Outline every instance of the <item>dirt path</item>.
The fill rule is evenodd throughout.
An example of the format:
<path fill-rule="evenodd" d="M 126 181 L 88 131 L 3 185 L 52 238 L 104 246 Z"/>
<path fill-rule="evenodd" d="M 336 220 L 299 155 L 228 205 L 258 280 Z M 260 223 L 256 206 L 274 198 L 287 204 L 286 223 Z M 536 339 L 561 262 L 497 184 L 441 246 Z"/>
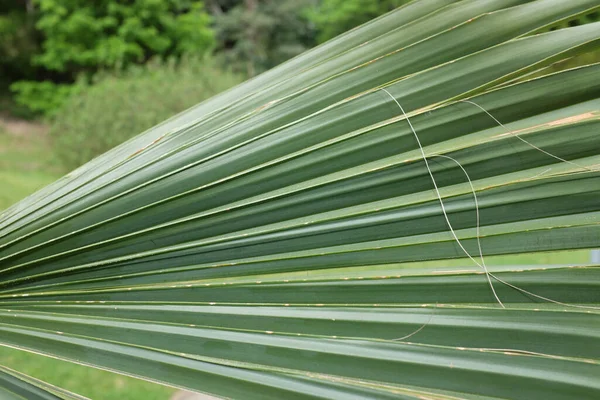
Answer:
<path fill-rule="evenodd" d="M 0 131 L 4 131 L 9 134 L 16 136 L 45 136 L 48 131 L 48 127 L 45 125 L 39 122 L 23 120 L 0 117 Z"/>

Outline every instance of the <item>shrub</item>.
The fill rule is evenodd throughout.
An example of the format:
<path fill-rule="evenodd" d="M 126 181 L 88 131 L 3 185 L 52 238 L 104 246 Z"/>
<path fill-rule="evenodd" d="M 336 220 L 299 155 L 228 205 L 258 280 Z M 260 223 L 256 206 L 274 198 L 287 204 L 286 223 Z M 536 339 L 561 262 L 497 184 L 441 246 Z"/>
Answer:
<path fill-rule="evenodd" d="M 72 94 L 77 93 L 81 88 L 81 84 L 63 84 L 57 83 L 47 80 L 39 82 L 35 81 L 24 80 L 11 84 L 10 89 L 15 93 L 14 98 L 17 104 L 25 107 L 32 112 L 50 116 L 60 108 Z"/>
<path fill-rule="evenodd" d="M 178 0 L 159 1 L 155 0 L 137 0 L 126 2 L 117 2 L 113 0 L 103 0 L 92 2 L 80 0 L 37 0 L 40 14 L 37 27 L 45 36 L 42 53 L 34 60 L 50 70 L 64 71 L 68 69 L 76 71 L 87 68 L 110 67 L 143 61 L 153 55 L 173 55 L 194 52 L 203 53 L 210 49 L 214 43 L 213 34 L 209 27 L 210 18 L 204 10 L 202 1 Z"/>
<path fill-rule="evenodd" d="M 62 106 L 70 89 L 69 85 L 79 77 L 90 79 L 98 70 L 120 68 L 124 69 L 133 64 L 143 64 L 149 59 L 156 56 L 165 58 L 187 54 L 205 55 L 211 51 L 215 43 L 213 31 L 209 27 L 211 20 L 201 0 L 134 0 L 126 2 L 111 0 L 100 0 L 92 2 L 85 0 L 35 0 L 37 21 L 34 27 L 43 38 L 40 50 L 30 54 L 27 62 L 50 73 L 52 80 L 61 84 L 53 84 L 45 81 L 31 80 L 12 85 L 11 90 L 15 92 L 19 104 L 24 105 L 33 111 L 49 115 Z M 2 55 L 2 40 L 0 40 L 0 55 Z"/>
<path fill-rule="evenodd" d="M 52 120 L 51 135 L 57 156 L 66 167 L 74 168 L 169 117 L 240 82 L 240 78 L 232 73 L 220 70 L 211 59 L 186 58 L 178 62 L 153 60 L 146 65 L 132 68 L 125 72 L 101 73 L 93 84 L 84 87 L 70 98 L 57 112 Z"/>

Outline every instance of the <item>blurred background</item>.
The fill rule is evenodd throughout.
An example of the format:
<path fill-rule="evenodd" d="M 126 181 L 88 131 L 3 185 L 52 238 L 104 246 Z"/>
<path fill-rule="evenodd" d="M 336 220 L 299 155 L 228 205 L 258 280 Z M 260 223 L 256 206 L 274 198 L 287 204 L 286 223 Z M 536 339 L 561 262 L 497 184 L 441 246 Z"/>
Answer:
<path fill-rule="evenodd" d="M 0 133 L 0 148 L 12 148 L 11 154 L 2 154 L 4 165 L 10 160 L 15 168 L 39 172 L 27 180 L 6 178 L 17 198 L 31 190 L 80 165 L 136 134 L 193 105 L 266 70 L 314 46 L 403 4 L 405 0 L 38 0 L 0 0 Z M 0 199 L 0 210 L 15 199 L 4 192 Z M 26 156 L 21 152 L 31 150 L 32 154 Z M 15 165 L 19 160 L 26 165 Z"/>
<path fill-rule="evenodd" d="M 408 2 L 403 0 L 32 0 L 0 0 L 0 211 L 69 171 L 120 143 L 183 110 L 297 55 L 306 50 Z M 94 399 L 168 399 L 175 390 L 135 379 L 0 347 L 0 363 Z M 568 253 L 491 257 L 489 262 L 498 264 L 567 263 L 587 263 L 590 257 L 589 250 Z M 546 73 L 600 60 L 600 52 L 594 52 L 553 65 Z M 599 20 L 599 13 L 591 13 L 548 28 L 552 30 Z"/>

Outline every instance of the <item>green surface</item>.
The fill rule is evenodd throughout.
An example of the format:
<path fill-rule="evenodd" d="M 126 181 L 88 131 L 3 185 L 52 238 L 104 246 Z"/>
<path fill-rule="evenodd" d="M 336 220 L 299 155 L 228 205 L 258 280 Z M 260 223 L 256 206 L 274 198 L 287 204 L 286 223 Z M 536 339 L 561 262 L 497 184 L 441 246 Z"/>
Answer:
<path fill-rule="evenodd" d="M 108 372 L 6 347 L 0 347 L 0 365 L 6 366 L 95 400 L 128 399 L 135 400 L 140 399 L 157 400 L 168 399 L 175 389 Z M 60 172 L 53 167 L 52 159 L 48 155 L 48 146 L 44 138 L 39 136 L 17 137 L 0 131 L 0 210 L 9 206 L 59 177 Z M 505 256 L 493 256 L 486 259 L 489 265 L 531 264 L 574 264 L 587 262 L 590 254 L 586 249 L 579 251 L 525 254 Z M 401 266 L 408 268 L 435 267 L 440 262 L 405 263 Z M 467 258 L 445 261 L 446 266 L 467 266 L 473 264 Z M 365 273 L 382 273 L 383 270 L 372 267 L 357 269 Z M 339 272 L 337 270 L 320 272 L 320 277 Z"/>
<path fill-rule="evenodd" d="M 153 399 L 160 400 L 169 398 L 174 389 L 109 372 L 6 347 L 0 347 L 0 365 L 6 366 L 95 400 L 126 399 Z M 0 131 L 0 209 L 4 209 L 42 187 L 58 178 L 60 174 L 48 152 L 48 144 L 43 136 L 36 135 L 20 136 Z M 566 264 L 587 263 L 590 252 L 586 250 L 570 251 L 499 256 L 493 256 L 486 258 L 488 265 Z M 367 276 L 371 274 L 384 274 L 391 266 L 354 268 L 353 272 Z M 429 262 L 407 263 L 400 265 L 404 268 L 426 268 L 439 266 L 438 260 Z M 445 266 L 455 267 L 474 265 L 467 259 L 445 260 Z M 334 269 L 316 272 L 316 278 L 339 274 L 339 270 Z"/>
<path fill-rule="evenodd" d="M 0 222 L 0 338 L 4 344 L 222 396 L 243 399 L 488 398 L 569 400 L 600 397 L 598 338 L 600 330 L 600 268 L 577 260 L 563 265 L 491 265 L 491 256 L 597 247 L 600 230 L 600 144 L 596 138 L 600 120 L 600 65 L 592 65 L 509 86 L 505 84 L 600 43 L 599 23 L 530 36 L 531 32 L 599 6 L 596 1 L 433 0 L 415 2 L 203 103 L 99 157 L 3 213 Z M 448 261 L 468 254 L 478 264 L 480 247 L 488 260 L 487 268 Z M 565 259 L 550 255 L 552 264 Z"/>
<path fill-rule="evenodd" d="M 133 400 L 152 399 L 161 400 L 168 399 L 175 390 L 164 386 L 108 372 L 5 347 L 0 347 L 0 365 L 6 366 L 95 400 L 129 399 Z M 0 131 L 0 210 L 4 209 L 60 177 L 61 172 L 52 158 L 49 145 L 45 136 L 28 132 L 17 134 Z"/>

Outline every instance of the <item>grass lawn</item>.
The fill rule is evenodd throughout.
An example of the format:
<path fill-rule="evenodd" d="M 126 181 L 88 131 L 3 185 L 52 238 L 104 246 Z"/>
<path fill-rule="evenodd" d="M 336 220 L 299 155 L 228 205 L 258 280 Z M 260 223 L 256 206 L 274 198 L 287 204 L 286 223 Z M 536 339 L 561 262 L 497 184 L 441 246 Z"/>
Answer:
<path fill-rule="evenodd" d="M 168 399 L 175 389 L 107 372 L 12 349 L 0 347 L 0 363 L 11 368 L 96 400 L 112 399 L 145 400 L 159 400 Z M 51 155 L 47 141 L 43 135 L 10 135 L 0 131 L 0 211 L 61 176 L 64 171 L 57 167 Z M 585 263 L 589 261 L 589 250 L 568 252 L 525 254 L 521 255 L 486 257 L 487 265 L 568 264 Z M 469 260 L 450 260 L 442 262 L 445 267 L 472 265 Z M 440 265 L 440 261 L 434 262 L 404 264 L 403 267 L 423 267 Z M 369 267 L 373 274 L 379 268 Z M 327 271 L 322 271 L 322 275 L 326 276 Z"/>

